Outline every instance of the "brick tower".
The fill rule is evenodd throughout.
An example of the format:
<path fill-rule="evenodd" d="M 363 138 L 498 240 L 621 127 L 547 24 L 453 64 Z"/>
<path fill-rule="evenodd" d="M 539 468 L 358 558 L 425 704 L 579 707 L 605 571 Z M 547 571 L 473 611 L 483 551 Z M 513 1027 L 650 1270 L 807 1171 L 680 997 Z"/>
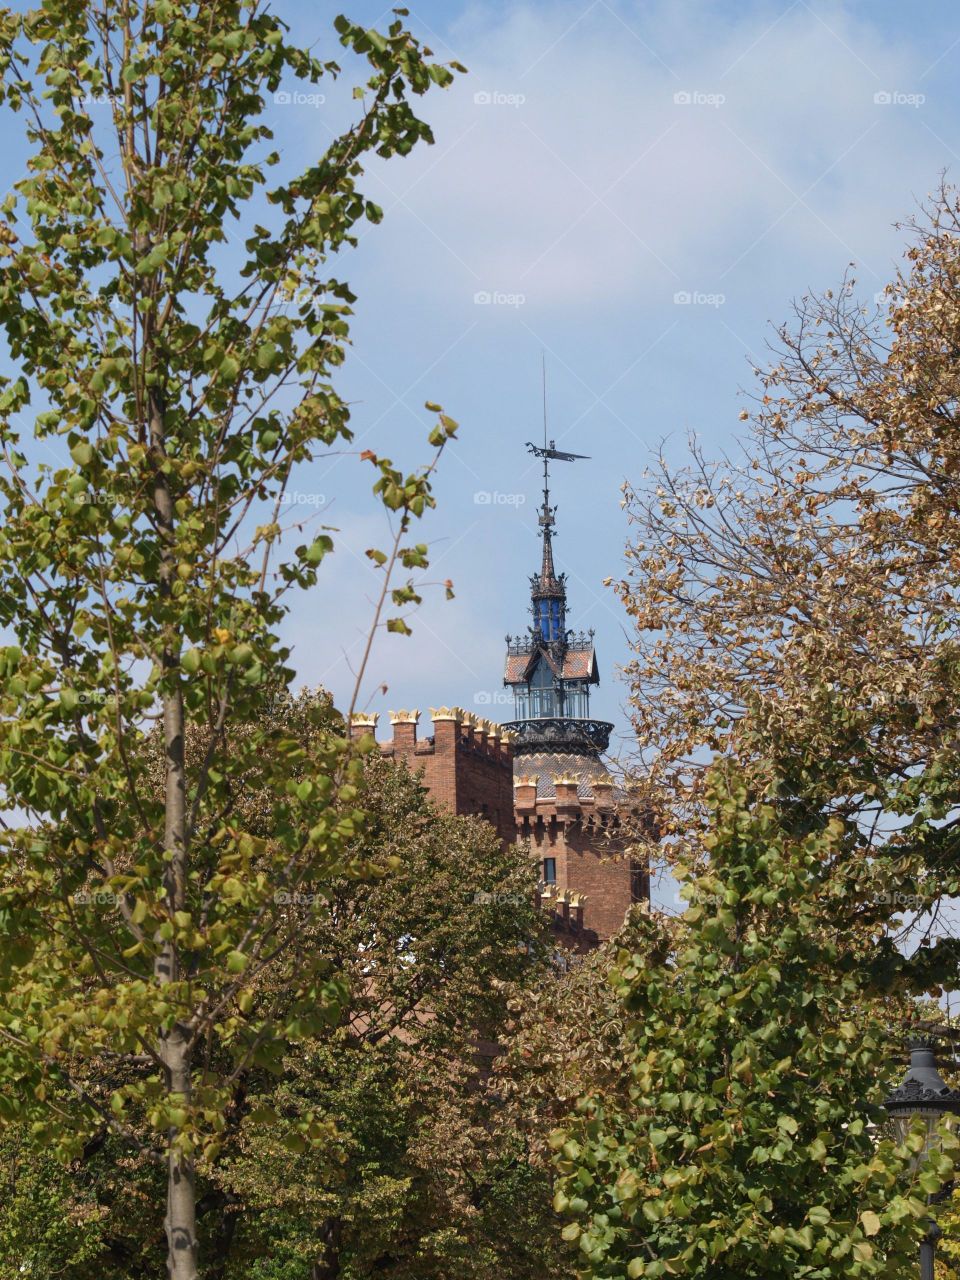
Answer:
<path fill-rule="evenodd" d="M 528 449 L 543 460 L 543 501 L 538 518 L 542 548 L 540 572 L 530 578 L 532 624 L 525 636 L 508 636 L 504 684 L 514 692 L 516 719 L 503 727 L 514 736 L 514 813 L 518 837 L 529 840 L 540 866 L 545 901 L 554 900 L 559 912 L 580 935 L 584 949 L 618 931 L 632 902 L 649 900 L 649 880 L 646 866 L 626 856 L 623 818 L 634 809 L 628 796 L 615 785 L 602 759 L 614 725 L 589 717 L 590 686 L 600 683 L 592 631 L 577 633 L 567 628 L 566 575 L 555 571 L 553 544 L 556 508 L 550 505 L 549 460 L 574 461 L 580 456 L 559 451 L 545 440 L 543 448 L 530 444 Z"/>
<path fill-rule="evenodd" d="M 590 687 L 600 682 L 592 632 L 576 633 L 566 627 L 566 576 L 555 571 L 552 543 L 556 509 L 550 505 L 548 461 L 577 459 L 545 442 L 543 447 L 528 446 L 544 463 L 543 502 L 539 516 L 542 551 L 540 572 L 530 577 L 532 625 L 525 636 L 508 637 L 504 684 L 514 691 L 516 720 L 499 726 L 455 706 L 431 709 L 432 735 L 418 736 L 419 710 L 391 711 L 392 740 L 379 743 L 382 754 L 406 765 L 419 776 L 436 802 L 453 813 L 478 816 L 491 824 L 505 842 L 528 841 L 540 868 L 540 904 L 553 914 L 558 938 L 569 948 L 586 951 L 618 931 L 631 904 L 650 899 L 647 865 L 627 854 L 626 818 L 640 815 L 629 795 L 615 784 L 602 760 L 614 725 L 589 717 Z M 376 735 L 377 715 L 354 714 L 349 730 L 355 736 Z"/>

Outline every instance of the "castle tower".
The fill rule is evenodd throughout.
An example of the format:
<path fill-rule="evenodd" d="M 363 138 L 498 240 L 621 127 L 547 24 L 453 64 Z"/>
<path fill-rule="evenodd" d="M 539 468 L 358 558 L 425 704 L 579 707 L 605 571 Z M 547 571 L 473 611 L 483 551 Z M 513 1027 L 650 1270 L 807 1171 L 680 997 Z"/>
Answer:
<path fill-rule="evenodd" d="M 525 635 L 508 637 L 504 684 L 513 691 L 516 718 L 503 727 L 514 735 L 515 817 L 519 836 L 529 840 L 539 861 L 545 900 L 555 899 L 566 920 L 570 902 L 577 904 L 576 918 L 582 922 L 584 948 L 617 932 L 631 903 L 649 900 L 648 870 L 625 855 L 622 822 L 631 802 L 616 788 L 601 757 L 608 745 L 613 725 L 590 717 L 590 687 L 599 683 L 593 631 L 577 633 L 567 628 L 566 575 L 556 573 L 553 546 L 557 509 L 550 504 L 549 461 L 575 461 L 583 456 L 557 450 L 554 441 L 541 447 L 528 443 L 528 449 L 543 460 L 543 500 L 538 519 L 542 544 L 540 572 L 530 576 L 532 624 Z"/>

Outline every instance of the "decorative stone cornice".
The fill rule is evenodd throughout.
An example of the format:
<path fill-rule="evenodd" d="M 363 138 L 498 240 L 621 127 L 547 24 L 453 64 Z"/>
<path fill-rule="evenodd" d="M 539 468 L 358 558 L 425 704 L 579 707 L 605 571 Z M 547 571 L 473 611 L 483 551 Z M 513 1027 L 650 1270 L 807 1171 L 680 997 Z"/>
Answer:
<path fill-rule="evenodd" d="M 379 717 L 379 713 L 370 714 L 360 713 L 354 713 L 350 718 L 350 725 L 354 727 L 368 729 L 372 731 L 376 728 Z"/>
<path fill-rule="evenodd" d="M 919 1104 L 952 1111 L 960 1105 L 960 1091 L 952 1090 L 944 1084 L 943 1088 L 929 1087 L 914 1079 L 909 1079 L 893 1091 L 886 1103 L 887 1108 L 905 1106 L 909 1104 Z"/>
<path fill-rule="evenodd" d="M 418 724 L 420 713 L 419 709 L 412 710 L 405 710 L 389 711 L 389 717 L 390 723 L 394 725 L 399 724 Z"/>
<path fill-rule="evenodd" d="M 452 721 L 456 723 L 462 723 L 465 713 L 461 707 L 450 707 L 430 708 L 430 712 L 431 718 L 434 723 Z"/>
<path fill-rule="evenodd" d="M 522 775 L 514 778 L 514 788 L 529 786 L 536 788 L 539 779 L 539 775 Z"/>

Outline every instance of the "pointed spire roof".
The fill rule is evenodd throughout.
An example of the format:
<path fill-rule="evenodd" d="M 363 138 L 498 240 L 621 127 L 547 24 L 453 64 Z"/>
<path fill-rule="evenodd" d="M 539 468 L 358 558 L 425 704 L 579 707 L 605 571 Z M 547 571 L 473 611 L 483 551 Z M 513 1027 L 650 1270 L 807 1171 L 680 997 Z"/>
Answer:
<path fill-rule="evenodd" d="M 544 479 L 543 502 L 538 520 L 542 539 L 542 561 L 539 575 L 533 575 L 531 582 L 533 599 L 548 597 L 565 597 L 565 574 L 556 575 L 552 544 L 552 533 L 555 526 L 555 508 L 549 505 L 549 479 L 546 459 L 544 459 Z"/>

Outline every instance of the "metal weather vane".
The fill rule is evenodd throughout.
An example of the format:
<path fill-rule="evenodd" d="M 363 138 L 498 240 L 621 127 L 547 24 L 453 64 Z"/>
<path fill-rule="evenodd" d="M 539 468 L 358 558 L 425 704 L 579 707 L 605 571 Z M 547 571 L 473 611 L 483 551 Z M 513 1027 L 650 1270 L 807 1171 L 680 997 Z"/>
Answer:
<path fill-rule="evenodd" d="M 590 455 L 581 455 L 570 452 L 562 451 L 557 449 L 555 440 L 551 440 L 548 448 L 545 440 L 544 446 L 537 446 L 531 442 L 527 442 L 528 451 L 545 460 L 550 459 L 567 461 L 582 460 L 588 460 Z"/>
<path fill-rule="evenodd" d="M 589 456 L 556 449 L 556 440 L 547 441 L 547 413 L 545 359 L 542 354 L 543 418 L 543 446 L 528 441 L 525 446 L 534 456 L 543 459 L 543 503 L 538 522 L 545 535 L 545 554 L 549 551 L 550 532 L 555 525 L 555 507 L 551 507 L 549 501 L 549 461 L 554 460 L 570 462 L 578 460 L 587 460 Z"/>

